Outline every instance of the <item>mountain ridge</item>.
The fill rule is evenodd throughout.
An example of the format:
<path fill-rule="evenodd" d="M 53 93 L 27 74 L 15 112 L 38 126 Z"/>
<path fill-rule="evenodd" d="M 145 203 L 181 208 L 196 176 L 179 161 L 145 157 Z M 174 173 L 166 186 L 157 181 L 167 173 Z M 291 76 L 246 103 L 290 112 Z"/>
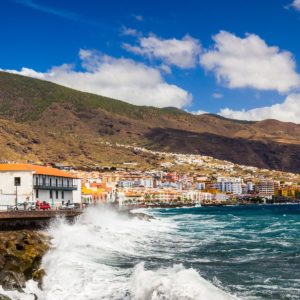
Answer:
<path fill-rule="evenodd" d="M 3 159 L 38 159 L 44 162 L 60 162 L 77 165 L 93 163 L 102 165 L 112 159 L 128 160 L 137 159 L 142 163 L 143 159 L 130 152 L 126 153 L 121 153 L 116 150 L 106 149 L 111 155 L 105 154 L 100 141 L 118 142 L 134 144 L 156 150 L 176 152 L 204 154 L 242 164 L 250 164 L 258 167 L 297 172 L 300 171 L 300 128 L 299 124 L 274 120 L 252 121 L 232 120 L 213 114 L 194 115 L 173 107 L 159 108 L 148 106 L 137 106 L 118 100 L 78 91 L 49 82 L 4 72 L 0 72 L 0 143 L 2 150 L 0 154 Z M 16 136 L 15 132 L 29 136 L 28 141 L 23 146 Z M 40 143 L 29 142 L 37 136 Z M 102 157 L 97 153 L 97 149 L 103 153 Z M 31 147 L 37 154 L 30 153 Z"/>

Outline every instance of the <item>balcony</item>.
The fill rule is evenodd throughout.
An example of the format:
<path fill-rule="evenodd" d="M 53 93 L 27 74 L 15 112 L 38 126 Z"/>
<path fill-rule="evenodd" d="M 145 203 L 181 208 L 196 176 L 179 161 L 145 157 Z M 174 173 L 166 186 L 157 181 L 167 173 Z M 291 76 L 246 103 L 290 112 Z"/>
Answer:
<path fill-rule="evenodd" d="M 70 191 L 77 190 L 77 185 L 71 185 L 73 184 L 67 185 L 58 184 L 52 185 L 54 184 L 50 185 L 49 183 L 37 183 L 39 184 L 34 184 L 34 189 L 45 190 L 59 190 Z"/>

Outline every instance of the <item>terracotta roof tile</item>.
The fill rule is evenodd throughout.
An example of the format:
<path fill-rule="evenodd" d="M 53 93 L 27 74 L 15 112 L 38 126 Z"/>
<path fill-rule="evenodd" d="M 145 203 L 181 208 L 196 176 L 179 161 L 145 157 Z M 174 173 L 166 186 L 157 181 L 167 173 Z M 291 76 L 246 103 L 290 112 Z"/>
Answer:
<path fill-rule="evenodd" d="M 7 171 L 31 171 L 38 175 L 44 175 L 61 177 L 70 178 L 78 178 L 78 177 L 71 173 L 67 172 L 57 169 L 49 167 L 33 165 L 29 164 L 0 164 L 0 172 Z"/>

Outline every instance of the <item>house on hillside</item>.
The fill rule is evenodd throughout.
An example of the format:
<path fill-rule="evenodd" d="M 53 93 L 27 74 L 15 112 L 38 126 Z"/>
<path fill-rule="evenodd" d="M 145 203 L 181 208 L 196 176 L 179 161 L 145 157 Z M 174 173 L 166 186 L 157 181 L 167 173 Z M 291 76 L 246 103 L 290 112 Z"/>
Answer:
<path fill-rule="evenodd" d="M 71 173 L 53 168 L 28 164 L 0 164 L 0 210 L 6 210 L 7 206 L 16 205 L 16 203 L 43 201 L 49 202 L 54 208 L 64 203 L 70 202 L 73 203 L 81 203 L 81 180 Z"/>

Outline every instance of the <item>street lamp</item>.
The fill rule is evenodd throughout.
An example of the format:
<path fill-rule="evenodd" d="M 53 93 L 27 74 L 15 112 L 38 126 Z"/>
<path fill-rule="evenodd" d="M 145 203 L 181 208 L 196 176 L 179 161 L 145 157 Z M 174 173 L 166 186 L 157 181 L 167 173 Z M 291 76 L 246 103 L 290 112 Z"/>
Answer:
<path fill-rule="evenodd" d="M 22 185 L 21 184 L 21 178 L 19 177 L 15 177 L 14 180 L 14 184 L 16 188 L 16 193 L 15 204 L 17 208 L 18 200 L 18 186 Z"/>

